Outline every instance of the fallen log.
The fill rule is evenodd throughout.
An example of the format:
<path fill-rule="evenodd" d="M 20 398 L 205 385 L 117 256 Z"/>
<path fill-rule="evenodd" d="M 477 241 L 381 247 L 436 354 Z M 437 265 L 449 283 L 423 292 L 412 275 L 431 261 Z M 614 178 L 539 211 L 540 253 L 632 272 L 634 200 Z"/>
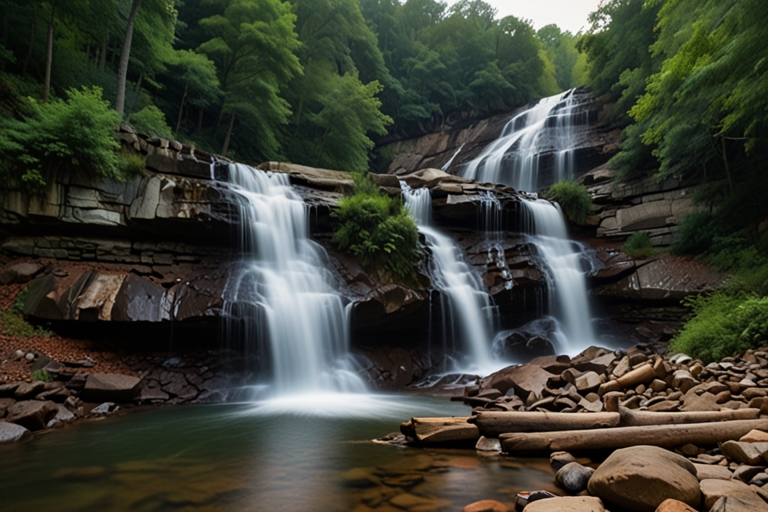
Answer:
<path fill-rule="evenodd" d="M 738 439 L 752 430 L 768 430 L 768 418 L 754 420 L 738 420 L 715 423 L 702 423 L 682 425 L 658 425 L 621 427 L 606 429 L 563 431 L 557 432 L 515 433 L 499 435 L 503 451 L 508 453 L 546 451 L 567 451 L 617 449 L 637 445 L 648 445 L 671 448 L 690 443 L 699 446 L 713 446 L 721 442 Z"/>
<path fill-rule="evenodd" d="M 677 424 L 688 424 L 716 422 L 738 420 L 748 420 L 757 419 L 760 413 L 760 409 L 749 408 L 745 409 L 713 411 L 669 412 L 659 412 L 639 411 L 630 409 L 623 407 L 619 407 L 619 413 L 621 416 L 620 426 L 674 425 Z"/>
<path fill-rule="evenodd" d="M 480 412 L 477 416 L 470 418 L 470 422 L 474 423 L 485 437 L 497 437 L 502 433 L 525 432 L 540 432 L 593 429 L 619 426 L 620 414 L 615 412 L 602 413 L 568 413 L 546 412 L 500 412 L 490 411 L 488 412 Z"/>
<path fill-rule="evenodd" d="M 407 422 L 401 424 L 400 429 L 403 434 L 414 439 L 421 444 L 458 443 L 475 443 L 480 437 L 478 426 L 468 423 L 468 417 L 444 417 L 442 418 L 413 418 Z"/>

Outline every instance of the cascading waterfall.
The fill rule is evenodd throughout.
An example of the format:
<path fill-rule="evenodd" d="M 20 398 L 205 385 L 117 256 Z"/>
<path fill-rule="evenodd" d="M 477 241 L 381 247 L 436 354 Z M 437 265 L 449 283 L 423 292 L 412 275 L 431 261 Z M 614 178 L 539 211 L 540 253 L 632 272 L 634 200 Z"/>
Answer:
<path fill-rule="evenodd" d="M 542 99 L 510 120 L 505 126 L 500 137 L 484 149 L 479 156 L 464 166 L 460 172 L 462 176 L 480 181 L 505 184 L 521 191 L 535 192 L 540 188 L 573 177 L 575 172 L 574 157 L 576 126 L 588 123 L 587 112 L 578 107 L 573 89 L 558 95 Z M 547 277 L 548 283 L 549 311 L 559 322 L 562 331 L 556 333 L 561 352 L 576 353 L 594 342 L 584 273 L 581 267 L 581 256 L 568 237 L 565 221 L 558 206 L 547 201 L 530 199 L 522 202 L 528 217 L 533 240 L 549 270 Z M 552 176 L 543 176 L 541 165 L 545 157 L 550 158 L 552 163 Z"/>
<path fill-rule="evenodd" d="M 425 237 L 432 254 L 432 265 L 430 271 L 433 286 L 442 293 L 443 299 L 444 332 L 456 326 L 455 336 L 459 338 L 468 353 L 474 368 L 486 372 L 494 366 L 491 344 L 495 309 L 479 275 L 466 260 L 461 250 L 451 239 L 434 228 L 432 224 L 432 203 L 430 191 L 426 188 L 411 189 L 405 182 L 401 182 L 404 201 L 419 230 Z"/>
<path fill-rule="evenodd" d="M 251 306 L 258 314 L 235 321 L 245 323 L 242 333 L 249 344 L 258 340 L 268 340 L 274 375 L 274 390 L 278 396 L 325 391 L 366 392 L 366 385 L 350 368 L 346 359 L 349 342 L 347 312 L 342 298 L 332 285 L 332 278 L 326 264 L 327 256 L 323 248 L 308 237 L 308 207 L 292 188 L 287 174 L 266 172 L 240 164 L 229 164 L 229 180 L 241 203 L 241 242 L 244 258 L 239 271 L 230 276 L 224 291 L 225 306 L 230 312 L 235 308 L 243 309 L 243 305 Z"/>
<path fill-rule="evenodd" d="M 484 149 L 479 156 L 464 166 L 459 174 L 464 177 L 478 181 L 505 184 L 521 191 L 535 192 L 538 188 L 548 186 L 556 182 L 573 177 L 574 171 L 574 144 L 575 126 L 587 123 L 587 112 L 578 109 L 573 89 L 558 95 L 541 99 L 531 107 L 512 118 L 505 126 L 500 137 Z M 546 155 L 552 155 L 554 160 L 552 182 L 543 182 L 540 170 L 541 160 Z"/>
<path fill-rule="evenodd" d="M 557 204 L 538 199 L 522 201 L 528 215 L 528 230 L 533 236 L 538 250 L 549 269 L 547 276 L 549 308 L 550 313 L 558 319 L 563 332 L 555 332 L 559 345 L 559 352 L 574 355 L 593 343 L 595 338 L 591 323 L 591 316 L 588 303 L 586 281 L 581 265 L 581 253 L 574 249 L 574 244 L 568 237 L 566 225 L 562 213 Z"/>

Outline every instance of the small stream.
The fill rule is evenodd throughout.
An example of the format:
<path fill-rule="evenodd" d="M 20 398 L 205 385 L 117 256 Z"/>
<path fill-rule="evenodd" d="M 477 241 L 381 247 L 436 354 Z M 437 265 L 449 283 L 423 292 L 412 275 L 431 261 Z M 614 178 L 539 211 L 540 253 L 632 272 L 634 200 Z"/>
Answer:
<path fill-rule="evenodd" d="M 398 430 L 400 422 L 414 416 L 468 415 L 468 407 L 442 398 L 402 394 L 379 397 L 379 411 L 353 417 L 324 417 L 269 413 L 251 404 L 195 405 L 134 411 L 120 417 L 80 423 L 43 436 L 27 443 L 1 449 L 0 492 L 4 511 L 54 510 L 58 511 L 125 510 L 147 511 L 170 510 L 200 511 L 237 510 L 348 511 L 362 504 L 374 509 L 392 503 L 420 503 L 427 510 L 460 510 L 469 503 L 486 498 L 511 503 L 519 490 L 552 489 L 552 474 L 545 459 L 479 458 L 474 450 L 448 450 L 404 448 L 374 443 L 370 440 Z M 350 411 L 357 405 L 351 400 Z"/>

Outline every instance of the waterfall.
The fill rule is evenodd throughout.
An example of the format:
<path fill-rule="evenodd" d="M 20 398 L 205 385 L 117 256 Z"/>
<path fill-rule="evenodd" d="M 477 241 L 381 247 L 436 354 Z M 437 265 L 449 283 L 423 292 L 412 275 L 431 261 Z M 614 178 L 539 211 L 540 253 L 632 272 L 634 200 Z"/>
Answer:
<path fill-rule="evenodd" d="M 261 171 L 241 164 L 229 164 L 229 180 L 239 200 L 241 209 L 240 242 L 244 255 L 238 272 L 230 275 L 224 291 L 225 308 L 231 313 L 248 306 L 257 313 L 235 321 L 246 323 L 242 330 L 248 344 L 267 341 L 272 363 L 274 392 L 279 396 L 325 391 L 366 392 L 366 386 L 357 374 L 350 370 L 347 360 L 349 337 L 346 307 L 340 294 L 334 289 L 332 276 L 326 265 L 327 255 L 322 247 L 308 237 L 308 207 L 292 188 L 287 174 Z"/>
<path fill-rule="evenodd" d="M 451 157 L 446 164 L 445 163 L 441 169 L 441 170 L 446 171 L 452 164 L 455 159 L 459 154 L 462 150 L 465 144 L 461 144 L 461 145 L 457 150 Z"/>
<path fill-rule="evenodd" d="M 495 310 L 490 297 L 485 291 L 481 277 L 465 258 L 462 251 L 451 239 L 434 228 L 432 222 L 432 203 L 430 191 L 426 188 L 411 189 L 405 182 L 401 182 L 404 201 L 419 230 L 425 237 L 432 254 L 430 273 L 433 286 L 440 291 L 443 302 L 443 332 L 454 332 L 454 337 L 459 339 L 471 359 L 471 364 L 485 372 L 494 366 L 491 345 Z"/>
<path fill-rule="evenodd" d="M 574 139 L 576 126 L 587 122 L 587 112 L 576 108 L 578 106 L 573 89 L 560 94 L 539 100 L 529 108 L 512 118 L 505 126 L 500 137 L 485 148 L 478 157 L 467 164 L 459 173 L 464 177 L 478 181 L 505 184 L 518 190 L 532 192 L 560 181 L 572 178 L 574 174 Z M 551 156 L 553 173 L 550 179 L 544 179 L 540 170 L 542 159 Z"/>
<path fill-rule="evenodd" d="M 536 199 L 522 201 L 528 217 L 528 229 L 532 233 L 534 242 L 548 268 L 546 272 L 549 304 L 549 311 L 558 321 L 564 332 L 557 334 L 558 343 L 562 345 L 558 352 L 574 355 L 591 345 L 595 339 L 592 327 L 585 276 L 581 264 L 581 253 L 575 249 L 574 244 L 568 237 L 565 221 L 558 205 L 548 201 Z"/>

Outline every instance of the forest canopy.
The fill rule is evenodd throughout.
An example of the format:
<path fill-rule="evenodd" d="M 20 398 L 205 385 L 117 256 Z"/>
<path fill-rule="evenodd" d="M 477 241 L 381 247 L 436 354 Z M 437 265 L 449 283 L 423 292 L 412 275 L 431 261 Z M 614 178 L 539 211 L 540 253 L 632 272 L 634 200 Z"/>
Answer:
<path fill-rule="evenodd" d="M 576 49 L 576 36 L 550 25 L 536 32 L 528 21 L 509 16 L 500 20 L 491 5 L 479 0 L 463 0 L 452 5 L 433 0 L 169 0 L 5 0 L 1 16 L 0 57 L 1 99 L 17 121 L 24 121 L 28 98 L 43 102 L 65 100 L 67 91 L 84 87 L 102 91 L 102 98 L 128 122 L 143 131 L 194 143 L 197 147 L 252 163 L 275 159 L 350 171 L 367 171 L 375 139 L 388 134 L 413 135 L 437 127 L 454 112 L 471 111 L 477 116 L 496 113 L 583 83 L 586 76 L 585 62 Z"/>

